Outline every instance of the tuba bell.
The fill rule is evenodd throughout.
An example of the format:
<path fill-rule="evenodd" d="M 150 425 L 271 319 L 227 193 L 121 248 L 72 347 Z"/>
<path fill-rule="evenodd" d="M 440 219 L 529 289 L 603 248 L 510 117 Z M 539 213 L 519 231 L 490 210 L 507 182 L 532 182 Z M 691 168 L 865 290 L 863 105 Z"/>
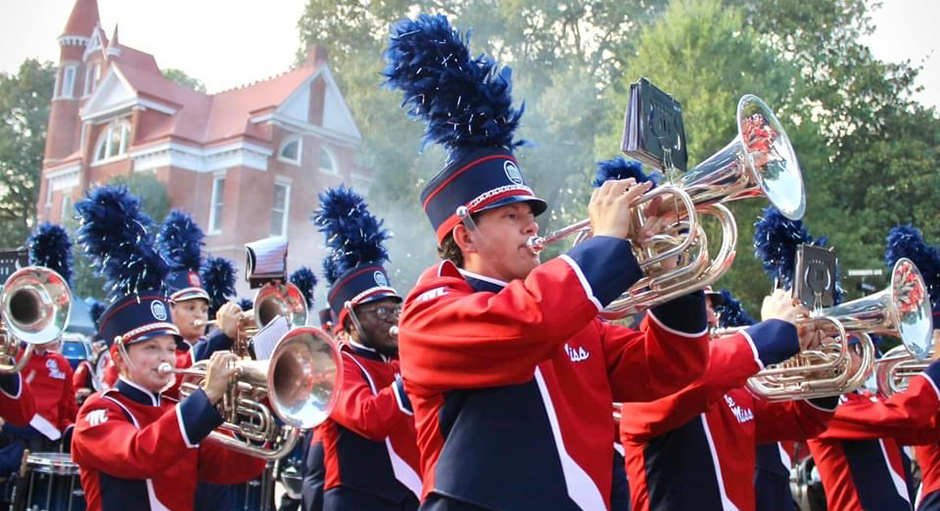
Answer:
<path fill-rule="evenodd" d="M 721 150 L 678 178 L 675 183 L 667 183 L 644 194 L 634 205 L 639 206 L 659 196 L 674 198 L 679 210 L 676 222 L 633 250 L 645 276 L 601 312 L 601 316 L 611 319 L 620 319 L 712 284 L 729 269 L 734 259 L 737 231 L 734 215 L 723 203 L 759 196 L 765 197 L 787 217 L 796 220 L 802 218 L 805 208 L 805 194 L 799 164 L 785 131 L 775 115 L 759 97 L 748 94 L 739 99 L 736 116 L 738 135 Z M 590 220 L 583 220 L 542 237 L 533 236 L 527 245 L 537 253 L 551 243 L 576 235 L 576 242 L 590 237 Z M 709 256 L 707 238 L 699 218 L 712 215 L 719 223 L 722 238 L 718 254 L 713 258 Z M 636 206 L 632 220 L 636 233 L 643 224 L 642 216 Z M 666 267 L 663 262 L 680 255 L 682 262 L 675 268 Z"/>
<path fill-rule="evenodd" d="M 236 376 L 220 402 L 224 423 L 209 435 L 210 439 L 238 452 L 269 460 L 279 459 L 292 450 L 298 440 L 301 430 L 312 428 L 325 420 L 333 408 L 342 380 L 341 362 L 339 352 L 332 338 L 317 328 L 311 327 L 293 328 L 279 340 L 269 360 L 242 359 L 235 362 L 237 370 Z M 180 397 L 185 398 L 200 387 L 206 376 L 207 361 L 199 361 L 190 368 L 174 369 L 168 364 L 161 365 L 160 372 L 181 374 Z M 284 424 L 279 425 L 275 417 Z"/>
<path fill-rule="evenodd" d="M 896 393 L 905 391 L 908 387 L 911 378 L 923 373 L 933 360 L 933 350 L 928 354 L 929 358 L 922 360 L 917 358 L 902 344 L 889 350 L 879 359 L 875 361 L 875 377 L 878 393 L 886 397 L 890 397 Z"/>
<path fill-rule="evenodd" d="M 17 270 L 6 280 L 0 293 L 0 374 L 8 374 L 20 371 L 32 354 L 33 346 L 44 344 L 54 341 L 64 332 L 68 325 L 71 302 L 71 293 L 67 282 L 56 272 L 45 267 L 29 266 Z M 17 358 L 18 342 L 26 342 L 27 349 Z"/>
<path fill-rule="evenodd" d="M 918 269 L 909 259 L 900 258 L 892 270 L 890 286 L 880 292 L 839 305 L 823 309 L 801 324 L 813 323 L 828 334 L 835 334 L 836 342 L 826 342 L 817 350 L 804 351 L 789 360 L 766 368 L 748 381 L 748 387 L 757 394 L 771 401 L 776 401 L 830 396 L 852 391 L 864 383 L 875 363 L 875 350 L 869 334 L 887 335 L 900 338 L 906 350 L 916 358 L 922 358 L 929 354 L 932 341 L 933 323 L 927 289 Z M 853 362 L 851 337 L 858 338 L 858 358 Z"/>

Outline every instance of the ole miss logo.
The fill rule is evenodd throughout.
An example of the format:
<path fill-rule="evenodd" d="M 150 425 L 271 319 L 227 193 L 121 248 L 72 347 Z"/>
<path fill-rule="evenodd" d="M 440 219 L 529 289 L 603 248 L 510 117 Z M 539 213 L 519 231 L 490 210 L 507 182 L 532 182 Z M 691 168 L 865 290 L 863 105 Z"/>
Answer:
<path fill-rule="evenodd" d="M 521 185 L 524 181 L 521 173 L 515 163 L 507 159 L 504 163 L 504 170 L 506 175 L 509 180 L 515 184 Z"/>
<path fill-rule="evenodd" d="M 380 271 L 374 271 L 374 279 L 376 284 L 381 287 L 388 287 L 389 283 L 384 273 Z"/>
<path fill-rule="evenodd" d="M 188 279 L 190 286 L 195 287 L 202 287 L 201 282 L 199 276 L 196 272 L 189 272 L 188 277 Z"/>
<path fill-rule="evenodd" d="M 150 307 L 152 314 L 155 319 L 159 321 L 165 321 L 167 318 L 167 312 L 164 304 L 160 301 L 153 301 Z"/>

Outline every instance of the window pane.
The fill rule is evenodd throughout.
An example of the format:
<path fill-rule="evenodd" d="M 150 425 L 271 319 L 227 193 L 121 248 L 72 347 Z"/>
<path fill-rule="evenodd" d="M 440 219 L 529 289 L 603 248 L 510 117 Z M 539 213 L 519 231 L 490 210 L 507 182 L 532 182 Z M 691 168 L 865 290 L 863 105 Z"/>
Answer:
<path fill-rule="evenodd" d="M 326 150 L 321 149 L 320 154 L 320 169 L 326 172 L 335 172 L 332 158 Z"/>
<path fill-rule="evenodd" d="M 210 231 L 216 232 L 221 230 L 222 217 L 223 211 L 223 204 L 224 188 L 225 178 L 216 178 L 213 183 L 213 187 L 212 202 L 210 214 Z"/>
<path fill-rule="evenodd" d="M 64 69 L 61 94 L 64 97 L 71 97 L 73 92 L 73 88 L 76 68 L 73 66 L 69 66 Z"/>
<path fill-rule="evenodd" d="M 108 153 L 108 157 L 114 157 L 120 154 L 122 131 L 118 126 L 111 126 L 110 131 L 110 137 Z"/>
<path fill-rule="evenodd" d="M 281 211 L 273 210 L 271 218 L 271 228 L 270 233 L 274 236 L 280 236 L 284 234 L 282 231 L 283 227 L 284 213 Z"/>
<path fill-rule="evenodd" d="M 109 129 L 105 128 L 99 138 L 100 144 L 97 151 L 94 159 L 97 161 L 103 160 L 106 156 L 107 146 L 107 138 L 109 135 Z"/>
<path fill-rule="evenodd" d="M 280 156 L 285 159 L 296 161 L 298 160 L 299 145 L 299 141 L 295 140 L 288 143 L 283 147 Z"/>
<path fill-rule="evenodd" d="M 283 211 L 285 208 L 287 187 L 279 184 L 276 184 L 274 188 L 274 195 L 273 208 L 277 210 Z"/>

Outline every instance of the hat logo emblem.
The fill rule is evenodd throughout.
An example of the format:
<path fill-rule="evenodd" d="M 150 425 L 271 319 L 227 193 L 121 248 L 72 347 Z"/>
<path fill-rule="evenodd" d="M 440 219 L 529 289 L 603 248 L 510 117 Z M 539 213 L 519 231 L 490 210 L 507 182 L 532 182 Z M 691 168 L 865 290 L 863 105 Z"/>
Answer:
<path fill-rule="evenodd" d="M 165 305 L 160 301 L 153 301 L 150 306 L 151 312 L 154 318 L 159 321 L 165 321 L 167 318 L 167 311 Z"/>
<path fill-rule="evenodd" d="M 202 287 L 201 282 L 199 276 L 196 272 L 189 272 L 188 277 L 188 279 L 190 286 L 197 287 Z"/>
<path fill-rule="evenodd" d="M 504 170 L 507 177 L 510 181 L 516 184 L 523 184 L 524 181 L 521 173 L 515 163 L 507 159 L 504 163 Z"/>
<path fill-rule="evenodd" d="M 373 275 L 375 281 L 378 286 L 385 287 L 389 285 L 387 278 L 383 272 L 379 271 L 375 271 Z"/>

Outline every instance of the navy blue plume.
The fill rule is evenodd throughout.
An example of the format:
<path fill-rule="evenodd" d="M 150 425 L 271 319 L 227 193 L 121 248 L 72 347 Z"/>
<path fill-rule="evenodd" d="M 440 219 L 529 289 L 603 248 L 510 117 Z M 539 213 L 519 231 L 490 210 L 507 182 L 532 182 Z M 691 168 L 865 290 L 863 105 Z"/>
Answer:
<path fill-rule="evenodd" d="M 67 283 L 71 281 L 72 273 L 72 243 L 67 232 L 63 227 L 46 222 L 44 222 L 30 237 L 27 243 L 31 264 L 48 268 L 58 273 Z"/>
<path fill-rule="evenodd" d="M 422 149 L 430 142 L 441 144 L 451 152 L 456 148 L 494 146 L 511 149 L 525 142 L 513 142 L 513 136 L 524 110 L 524 105 L 517 110 L 512 107 L 511 86 L 511 69 L 507 67 L 500 68 L 493 59 L 482 55 L 472 58 L 468 47 L 469 33 L 463 35 L 451 26 L 445 16 L 421 14 L 415 20 L 405 19 L 392 26 L 388 46 L 384 53 L 387 64 L 383 73 L 388 87 L 403 91 L 404 100 L 401 106 L 408 107 L 409 117 L 423 119 L 427 124 Z"/>
<path fill-rule="evenodd" d="M 80 221 L 78 232 L 78 242 L 84 245 L 86 254 L 90 256 L 97 271 L 108 279 L 109 293 L 114 299 L 148 289 L 162 290 L 169 268 L 155 248 L 152 221 L 140 208 L 140 199 L 130 194 L 126 187 L 103 186 L 90 191 L 87 198 L 75 205 Z"/>
<path fill-rule="evenodd" d="M 635 160 L 627 160 L 620 155 L 612 159 L 599 162 L 596 165 L 597 170 L 593 183 L 593 187 L 600 187 L 608 180 L 620 180 L 630 178 L 634 178 L 637 183 L 643 183 L 649 181 L 653 181 L 655 186 L 663 176 L 656 171 L 651 175 L 647 175 L 642 168 L 642 163 Z"/>
<path fill-rule="evenodd" d="M 253 301 L 250 299 L 246 298 L 242 298 L 238 300 L 238 304 L 240 308 L 244 311 L 252 310 L 253 306 Z"/>
<path fill-rule="evenodd" d="M 326 279 L 328 283 L 332 284 L 341 276 L 342 272 L 340 272 L 337 261 L 331 257 L 327 256 L 329 257 L 324 258 L 322 263 L 323 269 L 323 274 Z"/>
<path fill-rule="evenodd" d="M 715 314 L 719 314 L 719 325 L 724 328 L 754 325 L 753 324 L 757 322 L 747 313 L 740 301 L 736 299 L 732 293 L 726 289 L 722 289 L 720 293 L 723 299 L 722 304 L 714 307 Z"/>
<path fill-rule="evenodd" d="M 314 289 L 317 283 L 317 279 L 313 271 L 309 267 L 303 266 L 291 274 L 289 278 L 290 282 L 298 287 L 304 295 L 308 309 L 312 309 L 314 302 Z"/>
<path fill-rule="evenodd" d="M 887 244 L 885 252 L 885 262 L 891 269 L 900 258 L 908 258 L 916 265 L 922 276 L 929 293 L 932 305 L 934 311 L 940 311 L 940 252 L 937 248 L 926 243 L 920 230 L 911 225 L 892 227 L 887 237 Z"/>
<path fill-rule="evenodd" d="M 101 316 L 107 308 L 105 304 L 101 302 L 96 300 L 91 305 L 89 309 L 89 314 L 95 327 L 97 328 L 98 322 Z"/>
<path fill-rule="evenodd" d="M 180 210 L 174 209 L 168 215 L 161 226 L 157 239 L 158 247 L 164 259 L 168 261 L 174 270 L 184 269 L 188 271 L 199 272 L 202 265 L 202 251 L 204 235 L 202 230 L 188 214 Z"/>
<path fill-rule="evenodd" d="M 228 259 L 221 257 L 208 257 L 201 268 L 200 277 L 204 289 L 209 296 L 209 318 L 213 319 L 219 308 L 227 302 L 229 297 L 235 296 L 236 270 L 234 264 Z"/>
<path fill-rule="evenodd" d="M 352 190 L 341 185 L 340 187 L 330 188 L 319 195 L 320 204 L 314 215 L 313 221 L 326 236 L 326 246 L 329 251 L 326 259 L 332 259 L 336 267 L 334 272 L 327 272 L 327 279 L 331 285 L 335 282 L 335 278 L 349 270 L 363 264 L 381 264 L 389 259 L 384 243 L 390 236 L 387 230 L 383 228 L 383 222 L 370 213 L 367 205 L 363 198 Z"/>

